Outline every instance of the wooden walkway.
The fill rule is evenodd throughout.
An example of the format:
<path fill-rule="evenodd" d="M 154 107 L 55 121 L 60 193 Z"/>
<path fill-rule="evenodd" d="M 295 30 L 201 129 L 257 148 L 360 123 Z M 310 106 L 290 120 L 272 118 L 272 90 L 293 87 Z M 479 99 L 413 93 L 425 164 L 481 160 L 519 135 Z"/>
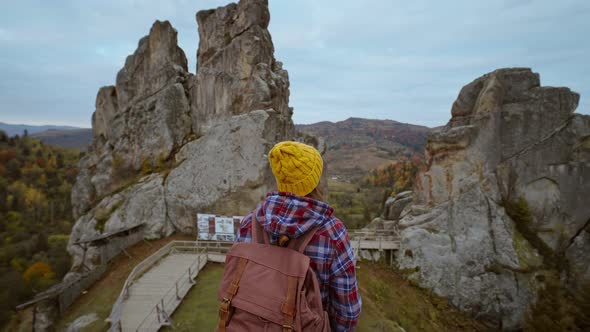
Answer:
<path fill-rule="evenodd" d="M 121 327 L 123 331 L 136 331 L 140 326 L 144 322 L 146 315 L 152 311 L 157 305 L 161 305 L 161 301 L 172 302 L 176 297 L 179 303 L 185 294 L 176 294 L 176 285 L 178 281 L 182 281 L 181 285 L 185 285 L 193 280 L 188 277 L 187 270 L 195 261 L 199 255 L 187 253 L 174 253 L 165 257 L 161 261 L 146 272 L 130 287 L 129 292 L 128 299 L 122 302 L 122 306 Z M 207 262 L 206 255 L 200 254 L 203 258 L 200 264 L 199 271 Z M 171 303 L 165 303 L 167 311 L 173 311 L 172 307 L 177 307 Z M 164 320 L 165 317 L 173 312 L 168 313 L 163 313 L 160 317 Z M 150 330 L 152 323 L 145 327 L 145 330 Z M 167 294 L 172 291 L 175 294 Z M 182 280 L 183 277 L 188 280 Z"/>

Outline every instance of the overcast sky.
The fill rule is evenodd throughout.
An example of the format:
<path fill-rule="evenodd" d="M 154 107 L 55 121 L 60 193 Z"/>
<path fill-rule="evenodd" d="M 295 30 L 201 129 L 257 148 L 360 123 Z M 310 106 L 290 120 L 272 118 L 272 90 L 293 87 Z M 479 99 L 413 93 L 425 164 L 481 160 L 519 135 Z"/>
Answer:
<path fill-rule="evenodd" d="M 275 56 L 289 72 L 291 85 L 291 105 L 295 108 L 294 119 L 296 123 L 343 120 L 349 117 L 388 119 L 430 126 L 443 125 L 450 117 L 450 108 L 461 87 L 485 73 L 501 67 L 531 67 L 540 74 L 543 85 L 566 86 L 581 94 L 579 113 L 590 114 L 590 0 L 517 0 L 457 1 L 387 0 L 359 1 L 337 0 L 270 0 L 271 21 L 270 28 L 276 51 Z M 11 123 L 71 125 L 89 127 L 96 94 L 100 86 L 114 84 L 117 71 L 121 68 L 127 55 L 133 53 L 140 38 L 147 34 L 154 20 L 169 20 L 179 32 L 179 43 L 187 55 L 190 71 L 194 73 L 198 35 L 194 14 L 199 10 L 225 5 L 228 1 L 204 0 L 103 0 L 99 1 L 61 0 L 16 1 L 0 0 L 0 121 Z"/>

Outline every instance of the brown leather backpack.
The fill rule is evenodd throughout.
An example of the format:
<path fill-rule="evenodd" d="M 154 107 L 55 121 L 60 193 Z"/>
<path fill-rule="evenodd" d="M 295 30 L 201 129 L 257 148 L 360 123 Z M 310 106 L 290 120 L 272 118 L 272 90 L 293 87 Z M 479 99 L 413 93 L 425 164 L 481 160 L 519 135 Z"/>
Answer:
<path fill-rule="evenodd" d="M 268 233 L 263 230 L 253 212 L 252 227 L 252 243 L 235 243 L 226 255 L 225 268 L 218 295 L 220 302 L 218 331 L 306 331 L 330 332 L 330 326 L 327 313 L 323 310 L 317 277 L 310 267 L 310 258 L 302 253 L 317 229 L 313 229 L 302 236 L 290 241 L 284 235 L 279 242 L 282 246 L 270 244 Z"/>

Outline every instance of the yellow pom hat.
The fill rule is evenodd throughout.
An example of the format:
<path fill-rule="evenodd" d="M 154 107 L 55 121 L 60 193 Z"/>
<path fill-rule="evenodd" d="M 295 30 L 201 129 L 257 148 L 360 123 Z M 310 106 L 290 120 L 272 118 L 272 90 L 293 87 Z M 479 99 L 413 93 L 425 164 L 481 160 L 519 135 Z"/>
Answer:
<path fill-rule="evenodd" d="M 279 192 L 289 192 L 300 196 L 304 196 L 312 192 L 318 186 L 323 169 L 323 161 L 319 152 L 313 147 L 302 143 L 291 141 L 285 141 L 276 144 L 271 150 L 269 154 L 269 159 L 271 168 L 276 180 Z"/>

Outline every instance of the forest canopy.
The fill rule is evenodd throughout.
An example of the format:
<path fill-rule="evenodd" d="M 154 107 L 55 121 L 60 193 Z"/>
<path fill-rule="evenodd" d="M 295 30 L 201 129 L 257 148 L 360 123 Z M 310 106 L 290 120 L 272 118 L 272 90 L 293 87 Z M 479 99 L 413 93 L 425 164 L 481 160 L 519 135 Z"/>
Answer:
<path fill-rule="evenodd" d="M 73 222 L 70 194 L 77 175 L 77 165 L 79 158 L 79 152 L 45 144 L 28 136 L 26 131 L 20 136 L 8 137 L 5 132 L 0 131 L 0 326 L 6 322 L 14 311 L 15 306 L 59 281 L 69 269 L 71 263 L 66 248 Z"/>

